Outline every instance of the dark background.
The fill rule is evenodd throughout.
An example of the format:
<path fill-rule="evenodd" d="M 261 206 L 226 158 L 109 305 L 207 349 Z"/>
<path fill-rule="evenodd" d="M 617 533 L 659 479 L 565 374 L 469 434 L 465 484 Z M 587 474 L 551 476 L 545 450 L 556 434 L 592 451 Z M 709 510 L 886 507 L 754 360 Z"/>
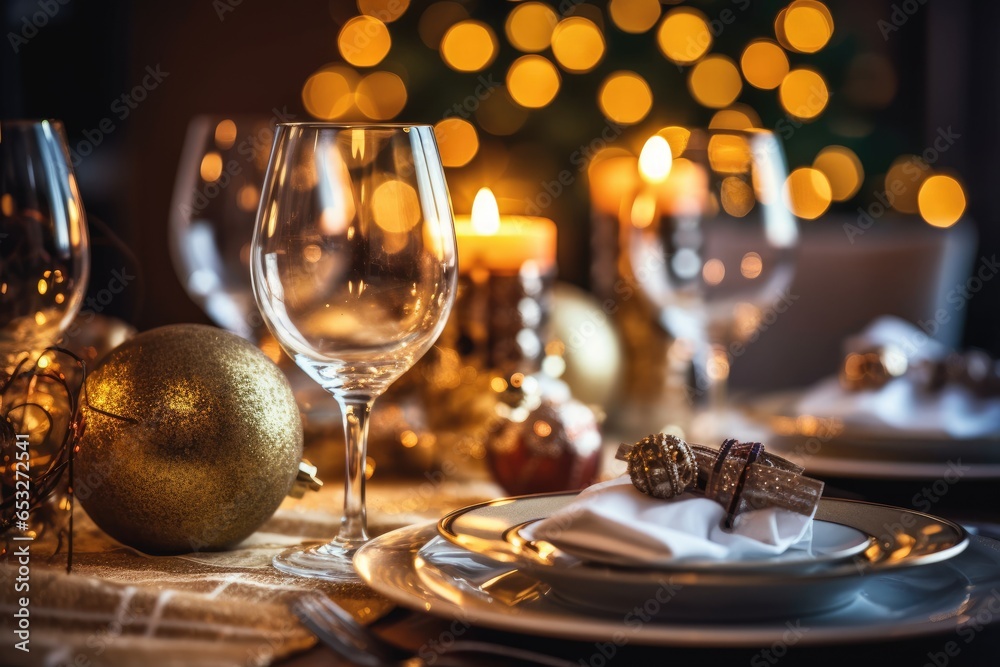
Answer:
<path fill-rule="evenodd" d="M 143 329 L 171 322 L 208 320 L 183 291 L 167 253 L 167 223 L 177 166 L 188 120 L 197 113 L 264 112 L 285 108 L 305 120 L 300 91 L 306 78 L 324 64 L 337 61 L 336 36 L 342 23 L 358 12 L 352 0 L 297 0 L 293 1 L 179 0 L 171 2 L 8 0 L 2 4 L 3 42 L 0 46 L 0 115 L 5 118 L 56 118 L 65 121 L 71 149 L 79 149 L 105 116 L 113 118 L 114 128 L 76 167 L 91 225 L 94 254 L 90 293 L 107 284 L 111 271 L 125 264 L 142 272 L 141 285 L 116 298 L 105 313 L 123 317 Z M 903 3 L 919 9 L 885 39 L 878 22 L 890 19 L 897 0 L 850 0 L 829 3 L 837 25 L 833 41 L 808 62 L 824 73 L 833 93 L 827 118 L 798 133 L 786 147 L 792 166 L 806 162 L 824 145 L 843 142 L 858 153 L 865 165 L 867 180 L 856 198 L 831 210 L 849 215 L 872 201 L 887 167 L 900 153 L 918 153 L 932 142 L 938 128 L 952 126 L 963 138 L 933 166 L 958 172 L 967 189 L 968 215 L 979 229 L 981 254 L 988 256 L 1000 250 L 1000 197 L 997 192 L 995 162 L 1000 153 L 1000 41 L 996 36 L 1000 3 L 953 0 Z M 706 122 L 709 115 L 690 101 L 681 71 L 661 57 L 650 41 L 609 31 L 606 59 L 592 76 L 565 77 L 557 101 L 534 115 L 515 137 L 482 141 L 517 142 L 557 156 L 569 155 L 578 136 L 596 137 L 603 121 L 593 102 L 597 81 L 614 69 L 632 68 L 648 78 L 657 102 L 649 121 Z M 451 71 L 416 37 L 416 23 L 428 1 L 413 0 L 407 14 L 392 26 L 394 44 L 384 68 L 406 62 L 409 100 L 400 118 L 417 122 L 437 122 L 446 108 L 467 96 L 476 77 Z M 843 104 L 837 88 L 844 82 L 844 62 L 861 50 L 883 53 L 894 64 L 898 92 L 886 108 L 860 111 Z M 562 197 L 549 213 L 560 226 L 560 272 L 563 278 L 586 287 L 588 248 L 586 184 L 579 178 L 572 197 Z M 988 284 L 969 304 L 965 343 L 1000 353 L 1000 281 Z M 786 3 L 757 0 L 718 41 L 717 49 L 736 57 L 748 38 L 768 33 L 776 11 Z M 170 73 L 123 121 L 112 112 L 112 102 L 141 81 L 148 66 Z M 501 36 L 509 2 L 463 3 L 474 18 L 489 22 Z M 744 95 L 770 127 L 781 113 L 771 97 L 749 89 Z M 46 9 L 55 14 L 15 51 L 11 35 L 24 34 L 26 18 Z M 846 120 L 872 126 L 865 136 L 849 141 L 836 137 L 837 124 Z M 537 164 L 539 182 L 555 177 L 565 161 L 559 158 Z M 488 71 L 500 80 L 514 52 L 508 44 Z M 103 220 L 136 255 L 128 259 L 93 219 Z M 712 17 L 731 2 L 691 2 Z M 468 210 L 468 192 L 452 187 L 456 209 Z M 621 141 L 635 143 L 626 132 Z"/>

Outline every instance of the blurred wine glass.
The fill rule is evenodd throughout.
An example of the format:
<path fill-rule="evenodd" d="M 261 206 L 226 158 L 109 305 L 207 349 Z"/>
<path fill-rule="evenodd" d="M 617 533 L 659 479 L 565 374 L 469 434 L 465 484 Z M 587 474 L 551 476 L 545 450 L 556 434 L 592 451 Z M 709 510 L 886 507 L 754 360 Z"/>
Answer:
<path fill-rule="evenodd" d="M 766 130 L 707 130 L 672 127 L 649 139 L 640 155 L 639 168 L 644 183 L 627 214 L 631 266 L 636 281 L 659 312 L 660 322 L 673 339 L 668 367 L 694 362 L 694 382 L 686 387 L 688 396 L 708 408 L 696 422 L 696 435 L 713 438 L 724 428 L 726 388 L 731 362 L 742 353 L 760 327 L 763 318 L 777 305 L 791 284 L 798 233 L 797 221 L 783 197 L 786 169 L 783 151 L 775 136 Z"/>
<path fill-rule="evenodd" d="M 89 242 L 86 219 L 61 122 L 53 120 L 0 121 L 0 359 L 8 370 L 27 355 L 32 356 L 58 341 L 81 307 L 89 275 Z"/>
<path fill-rule="evenodd" d="M 264 332 L 263 324 L 252 294 L 249 264 L 250 246 L 261 189 L 273 139 L 275 118 L 262 115 L 203 115 L 193 118 L 189 125 L 176 180 L 170 216 L 170 244 L 173 263 L 185 290 L 217 325 L 256 343 Z"/>
<path fill-rule="evenodd" d="M 316 383 L 331 394 L 342 410 L 346 443 L 344 512 L 339 533 L 332 542 L 319 546 L 292 549 L 276 556 L 273 564 L 280 570 L 302 576 L 357 582 L 350 558 L 367 539 L 364 483 L 369 417 L 374 401 L 428 350 L 443 329 L 454 300 L 457 280 L 456 242 L 451 204 L 432 127 L 399 125 L 342 126 L 320 123 L 278 124 L 252 244 L 251 271 L 255 296 L 268 327 L 286 352 Z"/>

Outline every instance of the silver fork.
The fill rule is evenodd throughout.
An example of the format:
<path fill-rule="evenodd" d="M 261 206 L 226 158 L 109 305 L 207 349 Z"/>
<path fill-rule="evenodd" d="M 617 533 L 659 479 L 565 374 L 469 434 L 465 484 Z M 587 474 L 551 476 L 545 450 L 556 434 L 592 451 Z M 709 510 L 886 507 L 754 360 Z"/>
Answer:
<path fill-rule="evenodd" d="M 313 632 L 323 644 L 345 659 L 366 667 L 384 667 L 397 666 L 418 667 L 426 663 L 415 654 L 388 642 L 358 622 L 346 611 L 328 598 L 317 595 L 305 595 L 291 603 L 291 609 L 307 628 Z M 452 653 L 487 655 L 551 667 L 578 667 L 578 664 L 552 656 L 510 646 L 472 640 L 455 640 L 433 664 L 441 666 L 476 664 L 471 661 L 456 660 Z"/>

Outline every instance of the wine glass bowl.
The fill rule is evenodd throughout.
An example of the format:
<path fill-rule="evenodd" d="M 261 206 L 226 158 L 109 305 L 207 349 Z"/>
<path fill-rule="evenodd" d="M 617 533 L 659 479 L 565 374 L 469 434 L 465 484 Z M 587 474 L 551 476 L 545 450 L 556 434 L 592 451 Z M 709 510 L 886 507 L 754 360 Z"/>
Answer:
<path fill-rule="evenodd" d="M 216 324 L 255 343 L 264 327 L 252 293 L 249 275 L 250 246 L 265 170 L 273 141 L 275 117 L 263 115 L 198 115 L 189 124 L 179 165 L 170 213 L 169 232 L 171 256 L 179 278 L 188 294 Z"/>
<path fill-rule="evenodd" d="M 81 308 L 89 273 L 89 241 L 85 216 L 61 122 L 52 120 L 28 121 L 0 122 L 0 360 L 8 368 L 26 353 L 38 352 L 57 341 Z"/>
<path fill-rule="evenodd" d="M 268 328 L 294 362 L 339 402 L 345 423 L 348 474 L 345 489 L 345 512 L 339 536 L 330 544 L 278 555 L 274 565 L 285 572 L 331 579 L 354 579 L 349 555 L 366 540 L 363 484 L 368 418 L 373 401 L 431 347 L 445 325 L 455 294 L 457 273 L 454 225 L 441 163 L 431 126 L 400 125 L 342 126 L 320 123 L 278 124 L 252 245 L 251 272 L 255 296 Z"/>
<path fill-rule="evenodd" d="M 783 194 L 787 171 L 782 150 L 775 136 L 767 130 L 703 130 L 674 127 L 648 141 L 639 162 L 644 182 L 628 213 L 630 265 L 637 283 L 658 311 L 660 322 L 671 336 L 687 343 L 696 358 L 696 395 L 707 395 L 712 413 L 720 421 L 732 352 L 758 329 L 765 310 L 778 302 L 791 285 L 799 226 Z"/>

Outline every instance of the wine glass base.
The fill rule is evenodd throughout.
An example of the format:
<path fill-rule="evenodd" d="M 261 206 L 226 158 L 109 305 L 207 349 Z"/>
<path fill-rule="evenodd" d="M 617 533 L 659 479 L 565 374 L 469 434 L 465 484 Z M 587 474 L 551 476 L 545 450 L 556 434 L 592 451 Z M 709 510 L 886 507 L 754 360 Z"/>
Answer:
<path fill-rule="evenodd" d="M 271 564 L 279 571 L 297 576 L 347 583 L 356 583 L 362 581 L 354 568 L 352 559 L 354 550 L 347 550 L 335 544 L 318 544 L 306 547 L 298 546 L 287 549 L 274 557 Z"/>

